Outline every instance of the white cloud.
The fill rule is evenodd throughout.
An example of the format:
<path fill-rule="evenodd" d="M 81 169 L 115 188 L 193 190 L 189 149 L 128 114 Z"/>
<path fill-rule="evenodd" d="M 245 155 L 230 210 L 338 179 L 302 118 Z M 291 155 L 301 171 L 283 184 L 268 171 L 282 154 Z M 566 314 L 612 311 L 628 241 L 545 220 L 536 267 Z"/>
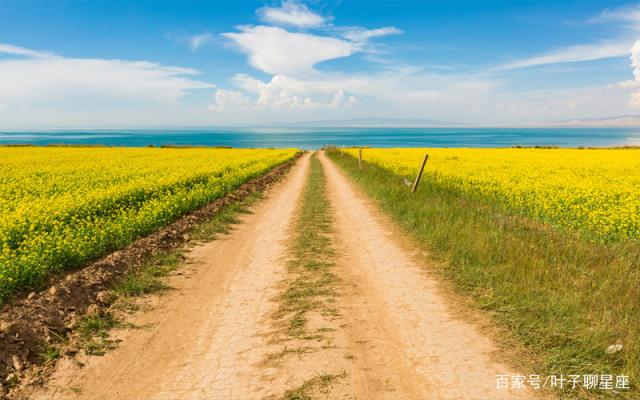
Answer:
<path fill-rule="evenodd" d="M 499 66 L 498 69 L 514 69 L 561 63 L 593 61 L 602 59 L 626 56 L 637 35 L 636 31 L 640 30 L 640 4 L 636 4 L 604 11 L 595 17 L 587 20 L 588 23 L 614 23 L 619 28 L 629 28 L 625 34 L 620 34 L 617 38 L 601 42 L 562 47 L 558 48 L 546 53 L 536 56 L 513 61 Z"/>
<path fill-rule="evenodd" d="M 622 89 L 624 90 L 629 89 L 633 89 L 637 87 L 638 87 L 638 83 L 634 80 L 625 80 L 627 81 L 622 81 L 608 86 L 609 89 Z"/>
<path fill-rule="evenodd" d="M 289 0 L 282 3 L 280 7 L 264 7 L 258 10 L 258 13 L 263 21 L 269 24 L 291 26 L 302 28 L 310 28 L 322 26 L 325 22 L 325 18 L 309 10 L 309 8 L 304 4 L 297 1 Z"/>
<path fill-rule="evenodd" d="M 640 28 L 640 4 L 629 5 L 614 9 L 604 11 L 594 18 L 589 19 L 588 22 L 597 23 L 619 22 L 620 21 L 627 22 L 631 28 L 638 29 Z"/>
<path fill-rule="evenodd" d="M 497 83 L 484 79 L 477 79 L 461 76 L 445 76 L 426 72 L 413 68 L 380 71 L 379 73 L 354 73 L 348 74 L 317 72 L 313 77 L 297 78 L 281 75 L 276 75 L 266 82 L 246 74 L 234 75 L 233 82 L 236 88 L 247 94 L 253 103 L 252 110 L 287 112 L 293 111 L 306 112 L 311 110 L 320 113 L 324 110 L 354 109 L 364 110 L 369 109 L 368 113 L 372 115 L 379 113 L 381 109 L 388 113 L 397 113 L 404 116 L 408 113 L 422 113 L 426 108 L 431 112 L 443 111 L 466 105 L 470 108 L 474 102 L 486 102 L 486 97 Z M 218 110 L 217 102 L 211 109 Z"/>
<path fill-rule="evenodd" d="M 326 19 L 312 12 L 302 2 L 286 1 L 279 7 L 265 7 L 257 11 L 264 22 L 279 25 L 287 25 L 299 28 L 313 28 L 322 27 L 322 34 L 306 32 L 293 32 L 278 26 L 239 26 L 237 32 L 224 33 L 223 36 L 231 39 L 240 51 L 248 55 L 249 65 L 272 76 L 269 80 L 261 80 L 245 74 L 237 74 L 233 80 L 236 87 L 246 94 L 251 94 L 256 110 L 293 110 L 332 109 L 353 105 L 360 102 L 353 90 L 360 88 L 360 76 L 356 78 L 339 74 L 328 73 L 316 68 L 319 63 L 326 61 L 350 56 L 355 53 L 372 51 L 366 44 L 373 38 L 402 33 L 402 31 L 394 27 L 386 27 L 375 29 L 368 29 L 361 27 L 338 27 L 326 24 Z M 219 110 L 218 101 L 210 109 Z"/>
<path fill-rule="evenodd" d="M 501 69 L 514 69 L 561 63 L 590 61 L 608 58 L 626 56 L 628 53 L 631 41 L 620 41 L 618 42 L 607 42 L 596 44 L 581 45 L 559 48 L 545 54 L 529 58 L 513 61 L 502 65 L 497 68 Z"/>
<path fill-rule="evenodd" d="M 193 69 L 167 66 L 153 62 L 98 59 L 70 58 L 4 44 L 0 46 L 0 53 L 19 57 L 0 59 L 0 103 L 5 105 L 3 113 L 7 121 L 12 120 L 21 110 L 32 114 L 35 120 L 35 110 L 45 110 L 52 113 L 56 110 L 64 111 L 66 116 L 87 113 L 107 113 L 119 110 L 133 110 L 172 104 L 191 90 L 213 88 L 214 85 L 193 79 L 199 72 Z"/>
<path fill-rule="evenodd" d="M 555 120 L 632 113 L 626 92 L 608 90 L 604 87 L 592 87 L 577 89 L 555 89 L 526 92 L 508 90 L 499 79 L 467 74 L 441 74 L 413 68 L 380 71 L 376 73 L 356 72 L 347 74 L 323 72 L 310 78 L 296 79 L 289 77 L 277 76 L 265 81 L 243 74 L 236 75 L 233 79 L 234 86 L 251 99 L 250 112 L 242 115 L 261 121 L 268 120 L 278 122 L 296 120 L 340 119 L 358 116 L 366 117 L 379 115 L 403 118 L 429 118 L 479 124 L 505 124 L 522 125 L 531 122 L 542 123 Z"/>
<path fill-rule="evenodd" d="M 315 68 L 318 63 L 343 57 L 347 57 L 357 52 L 366 51 L 363 45 L 371 38 L 400 33 L 397 28 L 391 27 L 370 30 L 358 27 L 334 28 L 330 31 L 343 37 L 325 36 L 309 33 L 291 32 L 279 27 L 259 25 L 238 27 L 239 32 L 225 33 L 225 37 L 232 39 L 241 51 L 247 54 L 250 64 L 257 69 L 272 75 L 271 80 L 263 81 L 245 74 L 237 74 L 233 79 L 235 86 L 255 97 L 255 105 L 257 109 L 285 110 L 304 110 L 341 107 L 356 104 L 358 100 L 354 90 L 359 89 L 361 77 L 354 79 L 337 74 L 326 73 Z M 214 110 L 219 108 L 216 103 L 213 107 Z"/>
<path fill-rule="evenodd" d="M 425 106 L 440 108 L 446 98 L 456 98 L 455 103 L 461 104 L 460 96 L 469 101 L 495 84 L 489 80 L 460 76 L 446 77 L 440 74 L 426 73 L 420 68 L 410 66 L 386 65 L 383 70 L 374 73 L 358 72 L 344 73 L 330 72 L 314 68 L 318 63 L 367 51 L 364 45 L 372 38 L 401 33 L 399 29 L 392 27 L 369 29 L 357 27 L 333 27 L 330 32 L 343 38 L 305 33 L 290 32 L 280 27 L 260 26 L 243 26 L 237 32 L 223 34 L 235 42 L 242 52 L 248 55 L 249 63 L 256 68 L 273 76 L 265 81 L 246 74 L 237 74 L 233 80 L 234 85 L 252 99 L 255 110 L 289 111 L 334 110 L 348 106 L 363 106 L 374 103 L 388 112 L 398 104 L 402 116 L 406 112 L 424 112 Z M 211 108 L 216 111 L 219 107 L 217 101 Z"/>
<path fill-rule="evenodd" d="M 0 43 L 0 53 L 5 54 L 35 58 L 49 58 L 58 57 L 52 53 L 34 50 L 29 49 L 8 44 Z"/>
<path fill-rule="evenodd" d="M 633 72 L 637 90 L 630 95 L 630 105 L 634 107 L 640 107 L 640 40 L 636 42 L 631 50 L 631 65 L 633 68 Z"/>
<path fill-rule="evenodd" d="M 209 106 L 207 110 L 219 112 L 230 110 L 235 110 L 250 107 L 253 103 L 243 92 L 221 89 L 217 89 L 214 94 L 214 103 Z"/>
<path fill-rule="evenodd" d="M 256 109 L 263 109 L 285 111 L 324 108 L 336 108 L 357 103 L 356 97 L 347 93 L 339 87 L 345 83 L 340 83 L 309 80 L 302 80 L 276 74 L 270 81 L 265 82 L 245 74 L 238 74 L 233 79 L 236 86 L 256 97 L 254 104 Z"/>
<path fill-rule="evenodd" d="M 199 48 L 203 46 L 204 44 L 212 42 L 214 39 L 212 34 L 208 33 L 203 33 L 205 34 L 196 35 L 189 37 L 188 42 L 189 47 L 192 52 L 196 52 Z"/>
<path fill-rule="evenodd" d="M 632 62 L 631 66 L 634 68 L 633 72 L 636 82 L 640 83 L 640 39 L 638 42 L 637 40 L 631 50 L 631 57 Z"/>
<path fill-rule="evenodd" d="M 246 26 L 240 28 L 239 32 L 222 34 L 224 36 L 233 40 L 243 53 L 248 54 L 250 65 L 262 71 L 274 75 L 282 74 L 292 76 L 307 75 L 314 72 L 313 66 L 323 61 L 349 56 L 357 50 L 355 45 L 351 42 L 331 37 L 302 33 L 290 32 L 279 27 L 261 26 Z"/>
<path fill-rule="evenodd" d="M 618 89 L 626 91 L 631 91 L 630 95 L 629 105 L 633 107 L 640 107 L 640 39 L 633 46 L 630 50 L 630 54 L 631 66 L 633 70 L 634 79 L 622 81 L 608 86 L 609 89 Z"/>
<path fill-rule="evenodd" d="M 374 29 L 367 29 L 359 27 L 354 28 L 349 28 L 344 30 L 341 34 L 341 36 L 353 42 L 360 43 L 365 42 L 372 38 L 390 35 L 404 33 L 400 29 L 393 27 L 386 27 Z"/>

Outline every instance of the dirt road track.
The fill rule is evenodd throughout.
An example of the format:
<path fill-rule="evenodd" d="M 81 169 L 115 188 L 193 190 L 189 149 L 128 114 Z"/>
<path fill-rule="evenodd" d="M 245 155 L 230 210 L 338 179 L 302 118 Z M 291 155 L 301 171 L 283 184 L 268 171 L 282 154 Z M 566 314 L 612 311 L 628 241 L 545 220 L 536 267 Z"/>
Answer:
<path fill-rule="evenodd" d="M 62 362 L 47 389 L 32 395 L 32 399 L 120 399 L 189 400 L 278 398 L 287 390 L 318 371 L 345 373 L 345 377 L 324 398 L 357 399 L 511 399 L 532 398 L 532 393 L 521 391 L 504 392 L 495 390 L 496 374 L 516 374 L 510 368 L 493 360 L 496 345 L 469 323 L 455 317 L 443 295 L 386 228 L 386 221 L 331 162 L 322 155 L 334 217 L 334 240 L 338 253 L 336 270 L 342 282 L 337 303 L 341 317 L 333 323 L 332 346 L 326 353 L 316 352 L 306 360 L 293 358 L 281 366 L 265 366 L 262 362 L 267 354 L 275 349 L 267 341 L 279 285 L 286 273 L 285 264 L 290 227 L 308 170 L 309 157 L 305 155 L 292 170 L 286 180 L 275 187 L 229 235 L 193 249 L 184 276 L 173 277 L 170 283 L 176 290 L 156 298 L 152 309 L 136 317 L 135 323 L 148 328 L 122 331 L 124 340 L 118 349 L 104 356 L 81 360 L 87 364 L 81 369 L 72 361 Z"/>
<path fill-rule="evenodd" d="M 423 271 L 397 242 L 386 227 L 390 225 L 386 218 L 375 210 L 368 199 L 362 197 L 337 167 L 325 157 L 321 156 L 329 187 L 329 194 L 336 214 L 335 223 L 341 257 L 340 261 L 342 277 L 350 286 L 351 294 L 345 296 L 345 314 L 350 316 L 348 331 L 357 358 L 364 358 L 366 367 L 355 378 L 360 388 L 375 388 L 379 398 L 434 399 L 513 399 L 530 398 L 532 394 L 524 391 L 499 391 L 495 389 L 497 374 L 516 375 L 515 371 L 493 360 L 493 353 L 497 351 L 497 347 L 471 324 L 456 318 L 433 280 L 426 277 Z"/>

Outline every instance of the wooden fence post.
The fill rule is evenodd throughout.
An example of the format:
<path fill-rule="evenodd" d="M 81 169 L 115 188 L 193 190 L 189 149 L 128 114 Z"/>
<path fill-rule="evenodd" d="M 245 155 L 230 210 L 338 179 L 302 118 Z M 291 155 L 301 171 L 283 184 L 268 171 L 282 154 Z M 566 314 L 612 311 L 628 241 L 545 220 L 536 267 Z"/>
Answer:
<path fill-rule="evenodd" d="M 412 188 L 412 193 L 416 193 L 415 192 L 420 181 L 426 164 L 428 158 L 428 154 L 425 154 L 424 158 L 421 165 L 418 175 L 417 175 Z"/>
<path fill-rule="evenodd" d="M 359 168 L 361 168 L 362 158 L 362 149 L 359 149 L 359 155 L 358 160 L 359 164 Z"/>

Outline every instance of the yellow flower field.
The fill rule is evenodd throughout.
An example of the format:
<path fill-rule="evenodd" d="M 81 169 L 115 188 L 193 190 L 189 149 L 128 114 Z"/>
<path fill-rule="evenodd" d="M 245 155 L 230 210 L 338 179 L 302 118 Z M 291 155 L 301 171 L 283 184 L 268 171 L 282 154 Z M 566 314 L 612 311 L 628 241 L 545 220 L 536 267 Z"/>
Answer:
<path fill-rule="evenodd" d="M 142 235 L 147 234 L 173 221 L 178 217 L 224 195 L 246 181 L 292 158 L 298 150 L 209 149 L 109 148 L 66 148 L 0 147 L 0 301 L 15 289 L 39 283 L 48 273 L 79 265 L 115 249 L 123 247 Z"/>
<path fill-rule="evenodd" d="M 528 148 L 474 149 L 433 148 L 429 149 L 363 149 L 363 160 L 380 166 L 398 175 L 412 180 L 415 176 L 425 153 L 430 155 L 425 171 L 426 185 L 429 181 L 459 190 L 469 195 L 501 204 L 526 215 L 532 216 L 552 224 L 577 230 L 592 238 L 605 241 L 640 237 L 640 149 L 540 149 Z M 357 158 L 358 149 L 344 150 Z"/>

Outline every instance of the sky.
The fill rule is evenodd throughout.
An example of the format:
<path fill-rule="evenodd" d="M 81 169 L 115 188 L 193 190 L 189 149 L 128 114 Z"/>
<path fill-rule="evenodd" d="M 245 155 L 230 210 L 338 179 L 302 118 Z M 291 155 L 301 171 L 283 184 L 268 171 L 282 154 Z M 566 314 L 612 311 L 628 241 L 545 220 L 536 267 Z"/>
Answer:
<path fill-rule="evenodd" d="M 366 118 L 431 119 L 483 126 L 527 126 L 563 120 L 640 114 L 640 3 L 631 1 L 347 1 L 294 0 L 276 1 L 77 1 L 0 1 L 0 130 L 18 128 L 97 128 L 271 125 L 309 121 Z"/>

